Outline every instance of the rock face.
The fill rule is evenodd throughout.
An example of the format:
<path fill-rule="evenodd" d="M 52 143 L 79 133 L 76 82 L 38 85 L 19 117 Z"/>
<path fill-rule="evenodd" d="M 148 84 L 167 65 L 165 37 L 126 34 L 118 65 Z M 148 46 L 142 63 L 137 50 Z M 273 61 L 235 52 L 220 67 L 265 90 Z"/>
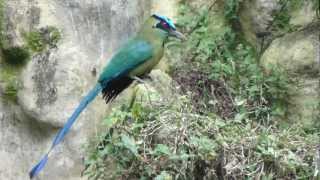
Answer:
<path fill-rule="evenodd" d="M 18 93 L 18 105 L 6 104 L 0 97 L 0 136 L 2 144 L 0 148 L 0 157 L 2 162 L 0 166 L 0 179 L 28 179 L 28 173 L 31 167 L 38 161 L 49 146 L 59 127 L 61 127 L 77 105 L 95 83 L 99 73 L 117 48 L 136 32 L 146 17 L 150 15 L 151 11 L 167 15 L 169 6 L 170 12 L 169 16 L 175 16 L 177 1 L 169 1 L 162 5 L 157 1 L 142 0 L 136 1 L 123 0 L 119 1 L 105 0 L 27 0 L 11 0 L 5 2 L 5 25 L 6 35 L 11 46 L 24 45 L 24 39 L 21 32 L 27 32 L 47 26 L 53 26 L 61 30 L 62 38 L 57 47 L 50 48 L 33 56 L 22 72 L 21 78 L 22 88 Z M 86 110 L 81 116 L 64 142 L 56 150 L 45 169 L 39 178 L 52 180 L 59 179 L 81 179 L 80 174 L 83 169 L 81 156 L 84 142 L 85 144 L 88 137 L 94 135 L 99 127 L 99 123 L 107 113 L 108 106 L 104 104 L 102 98 L 98 98 Z"/>
<path fill-rule="evenodd" d="M 278 3 L 278 0 L 250 0 L 248 1 L 244 1 L 241 8 L 240 13 L 240 21 L 245 37 L 251 44 L 256 45 L 258 40 L 256 35 L 259 33 L 263 33 L 267 31 L 273 19 L 272 14 L 280 9 L 280 7 Z"/>
<path fill-rule="evenodd" d="M 290 122 L 301 123 L 308 129 L 314 125 L 315 121 L 319 121 L 318 117 L 320 112 L 319 106 L 320 98 L 320 88 L 319 84 L 320 70 L 320 66 L 319 51 L 320 53 L 319 33 L 317 29 L 310 28 L 312 29 L 299 32 L 292 33 L 275 40 L 262 56 L 261 61 L 263 67 L 267 70 L 272 66 L 280 67 L 292 79 L 294 79 L 291 90 L 289 100 L 289 109 L 288 116 Z"/>
<path fill-rule="evenodd" d="M 282 5 L 278 0 L 249 0 L 241 2 L 240 15 L 240 23 L 243 30 L 246 40 L 258 48 L 261 42 L 262 35 L 269 37 L 266 35 L 271 35 L 272 27 L 274 24 L 274 17 L 278 15 L 275 14 L 283 14 L 279 16 L 289 16 L 290 18 L 287 26 L 291 25 L 297 28 L 302 28 L 308 26 L 308 25 L 317 21 L 317 16 L 316 11 L 314 8 L 314 2 L 310 1 L 286 1 L 286 5 Z M 288 17 L 280 17 L 279 20 L 282 21 L 287 21 L 284 19 Z"/>
<path fill-rule="evenodd" d="M 261 56 L 260 62 L 262 66 L 267 72 L 274 66 L 281 68 L 292 81 L 290 90 L 288 99 L 289 103 L 288 116 L 289 122 L 299 123 L 303 124 L 305 128 L 309 128 L 313 126 L 315 121 L 319 121 L 320 109 L 320 93 L 319 81 L 320 69 L 320 62 L 319 51 L 320 53 L 319 28 L 320 23 L 312 1 L 283 1 L 288 3 L 283 7 L 278 0 L 251 0 L 243 2 L 240 11 L 240 23 L 244 34 L 247 41 L 258 48 L 263 41 L 259 38 L 259 34 L 268 33 L 272 36 L 275 32 L 271 32 L 274 21 L 275 13 L 281 13 L 285 17 L 280 17 L 280 21 L 290 20 L 284 25 L 293 27 L 290 33 L 281 32 L 281 37 L 272 37 L 266 36 L 270 44 L 266 49 Z"/>
<path fill-rule="evenodd" d="M 305 27 L 317 21 L 317 14 L 315 8 L 316 4 L 315 6 L 312 1 L 303 1 L 302 6 L 302 7 L 297 8 L 295 11 L 291 12 L 290 13 L 291 18 L 289 23 L 296 26 Z"/>
<path fill-rule="evenodd" d="M 293 80 L 290 85 L 291 86 L 288 99 L 289 103 L 288 112 L 288 117 L 284 118 L 289 120 L 290 123 L 301 123 L 305 128 L 309 128 L 314 125 L 315 121 L 319 121 L 320 109 L 319 105 L 320 103 L 320 86 L 319 82 L 320 68 L 320 59 L 319 54 L 320 50 L 319 33 L 319 21 L 312 1 L 286 1 L 285 11 L 278 0 L 252 0 L 243 2 L 240 11 L 240 23 L 246 39 L 253 45 L 260 49 L 260 45 L 263 41 L 259 38 L 259 34 L 268 33 L 272 36 L 275 32 L 271 32 L 274 21 L 275 13 L 282 13 L 283 18 L 278 20 L 285 21 L 287 17 L 289 21 L 284 25 L 293 27 L 290 33 L 281 32 L 282 37 L 269 37 L 270 44 L 266 49 L 261 56 L 260 63 L 267 73 L 273 67 L 277 67 L 283 70 L 289 78 Z"/>

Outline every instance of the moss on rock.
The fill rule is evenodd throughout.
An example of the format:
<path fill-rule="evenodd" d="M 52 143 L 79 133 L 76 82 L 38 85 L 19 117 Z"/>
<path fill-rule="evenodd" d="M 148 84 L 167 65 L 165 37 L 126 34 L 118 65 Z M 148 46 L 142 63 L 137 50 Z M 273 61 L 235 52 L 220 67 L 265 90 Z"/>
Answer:
<path fill-rule="evenodd" d="M 316 57 L 317 49 L 316 44 L 313 42 L 316 35 L 309 32 L 299 32 L 287 35 L 282 38 L 276 39 L 266 51 L 261 59 L 261 64 L 267 72 L 273 67 L 275 66 L 282 69 L 290 78 L 292 88 L 289 89 L 289 108 L 288 116 L 289 122 L 302 123 L 306 129 L 313 128 L 315 121 L 320 121 L 316 118 L 319 113 L 319 89 L 320 91 L 319 82 L 319 63 Z"/>
<path fill-rule="evenodd" d="M 30 56 L 30 54 L 27 48 L 26 47 L 22 47 L 16 46 L 17 47 L 13 47 L 7 48 L 2 50 L 4 60 L 8 63 L 12 65 L 21 65 L 25 64 L 28 59 Z"/>
<path fill-rule="evenodd" d="M 61 34 L 59 30 L 56 27 L 52 26 L 49 26 L 36 30 L 26 33 L 24 33 L 24 37 L 26 42 L 27 47 L 32 51 L 36 53 L 42 52 L 46 49 L 56 47 L 58 42 L 61 40 Z"/>

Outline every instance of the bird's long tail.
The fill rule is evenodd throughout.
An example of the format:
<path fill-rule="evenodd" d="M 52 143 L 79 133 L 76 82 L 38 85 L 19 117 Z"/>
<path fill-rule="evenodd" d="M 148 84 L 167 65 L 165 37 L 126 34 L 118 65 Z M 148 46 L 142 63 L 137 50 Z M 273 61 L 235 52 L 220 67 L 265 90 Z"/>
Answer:
<path fill-rule="evenodd" d="M 48 157 L 51 151 L 62 141 L 65 136 L 69 131 L 71 127 L 76 120 L 77 118 L 80 114 L 92 100 L 94 100 L 97 95 L 102 91 L 102 88 L 99 82 L 82 100 L 78 106 L 75 110 L 72 115 L 67 121 L 64 126 L 58 133 L 55 138 L 49 150 L 39 162 L 39 163 L 34 166 L 30 172 L 29 175 L 31 179 L 37 175 L 43 168 L 47 162 L 48 161 Z"/>

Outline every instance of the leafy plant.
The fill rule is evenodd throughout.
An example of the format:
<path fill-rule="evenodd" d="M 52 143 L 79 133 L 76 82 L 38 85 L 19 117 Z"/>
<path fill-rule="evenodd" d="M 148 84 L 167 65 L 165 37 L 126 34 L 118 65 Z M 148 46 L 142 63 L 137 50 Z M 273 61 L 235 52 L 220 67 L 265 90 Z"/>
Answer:
<path fill-rule="evenodd" d="M 50 48 L 55 47 L 61 38 L 61 36 L 60 32 L 57 28 L 52 26 L 47 26 L 49 27 L 42 28 L 39 30 L 35 30 L 24 34 L 25 39 L 28 47 L 34 52 L 41 52 L 45 50 L 45 49 L 49 47 Z"/>
<path fill-rule="evenodd" d="M 229 22 L 233 19 L 237 19 L 237 11 L 240 1 L 226 1 L 224 13 L 210 6 L 197 10 L 188 5 L 187 1 L 183 1 L 178 25 L 188 36 L 188 41 L 183 45 L 178 45 L 173 42 L 168 45 L 173 53 L 169 51 L 167 55 L 177 68 L 171 68 L 172 77 L 179 83 L 181 91 L 174 92 L 182 96 L 172 99 L 166 99 L 150 106 L 146 106 L 135 102 L 131 108 L 123 108 L 115 109 L 111 115 L 105 120 L 107 129 L 90 147 L 86 161 L 87 168 L 84 174 L 90 179 L 242 179 L 308 179 L 315 178 L 314 173 L 316 166 L 313 158 L 319 139 L 319 128 L 307 132 L 298 124 L 290 124 L 290 128 L 278 119 L 285 119 L 289 84 L 290 80 L 280 70 L 275 67 L 267 74 L 259 65 L 259 60 L 254 48 L 242 39 L 240 34 L 234 31 Z"/>
<path fill-rule="evenodd" d="M 17 94 L 20 87 L 19 88 L 19 83 L 17 78 L 18 70 L 15 69 L 15 67 L 11 67 L 11 65 L 5 65 L 1 64 L 0 73 L 0 82 L 2 86 L 3 90 L 2 88 L 1 94 L 4 98 L 5 99 L 14 102 L 16 102 L 17 98 Z M 7 68 L 3 69 L 4 65 Z M 13 69 L 15 70 L 12 70 Z"/>
<path fill-rule="evenodd" d="M 33 31 L 31 32 L 30 32 L 26 34 L 25 35 L 25 39 L 28 46 L 32 51 L 36 52 L 40 52 L 44 50 L 45 48 L 45 43 L 44 41 L 41 33 L 37 31 Z"/>
<path fill-rule="evenodd" d="M 265 74 L 258 63 L 258 58 L 254 49 L 241 38 L 241 34 L 237 34 L 233 29 L 226 24 L 218 29 L 211 26 L 216 21 L 210 22 L 210 16 L 199 13 L 201 17 L 197 18 L 200 22 L 192 24 L 195 27 L 188 27 L 192 25 L 186 25 L 185 30 L 192 29 L 185 47 L 181 48 L 186 50 L 180 54 L 186 54 L 186 56 L 173 58 L 181 58 L 181 62 L 187 63 L 178 65 L 178 69 L 183 69 L 180 71 L 174 72 L 173 76 L 181 85 L 185 91 L 190 91 L 195 95 L 194 102 L 203 113 L 212 113 L 212 110 L 225 118 L 229 118 L 238 113 L 244 114 L 260 121 L 264 121 L 274 115 L 285 115 L 287 92 L 289 79 L 276 68 L 270 74 Z M 193 19 L 196 19 L 192 13 L 187 21 L 188 16 L 183 16 L 180 24 L 183 26 L 185 22 L 189 22 Z M 229 1 L 224 4 L 229 9 L 234 9 L 234 6 L 240 6 L 234 1 Z M 237 16 L 237 11 L 232 11 L 234 16 Z M 223 109 L 228 109 L 234 112 L 227 112 Z M 210 12 L 201 9 L 201 12 Z M 237 101 L 243 102 L 239 105 Z M 173 52 L 177 52 L 175 48 Z M 207 112 L 203 111 L 207 108 Z M 184 10 L 188 9 L 184 7 Z"/>
<path fill-rule="evenodd" d="M 242 179 L 266 176 L 282 179 L 289 178 L 312 178 L 314 169 L 313 158 L 319 138 L 317 134 L 309 134 L 303 131 L 298 124 L 293 125 L 288 129 L 278 130 L 278 123 L 265 127 L 263 125 L 251 123 L 247 120 L 243 122 L 239 121 L 225 121 L 214 116 L 201 116 L 190 113 L 192 104 L 184 101 L 184 106 L 175 106 L 176 100 L 154 105 L 152 110 L 147 110 L 148 116 L 143 120 L 135 118 L 132 110 L 124 109 L 114 110 L 107 122 L 109 129 L 99 140 L 97 145 L 91 147 L 86 162 L 87 168 L 84 174 L 90 179 L 155 179 L 159 178 L 178 179 L 198 178 L 203 179 L 233 178 Z M 115 121 L 110 128 L 110 118 Z M 139 110 L 144 111 L 144 107 Z"/>
<path fill-rule="evenodd" d="M 10 82 L 6 85 L 3 93 L 6 98 L 13 101 L 16 101 L 18 89 L 18 85 L 16 81 L 10 80 L 12 81 L 8 81 Z"/>
<path fill-rule="evenodd" d="M 12 65 L 21 65 L 25 64 L 28 59 L 30 56 L 30 54 L 26 47 L 12 47 L 10 48 L 6 48 L 2 50 L 4 60 L 8 63 Z"/>
<path fill-rule="evenodd" d="M 238 20 L 238 13 L 240 6 L 240 2 L 241 4 L 242 0 L 226 0 L 224 3 L 224 15 L 226 19 L 230 21 L 233 20 Z"/>

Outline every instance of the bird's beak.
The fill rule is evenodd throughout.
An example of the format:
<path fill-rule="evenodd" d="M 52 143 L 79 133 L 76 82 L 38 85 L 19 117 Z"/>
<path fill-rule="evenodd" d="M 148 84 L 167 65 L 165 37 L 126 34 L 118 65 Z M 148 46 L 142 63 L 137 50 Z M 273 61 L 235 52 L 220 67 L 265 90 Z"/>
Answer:
<path fill-rule="evenodd" d="M 185 35 L 180 32 L 176 30 L 171 30 L 169 33 L 169 35 L 174 37 L 183 41 L 186 41 L 187 39 Z"/>

